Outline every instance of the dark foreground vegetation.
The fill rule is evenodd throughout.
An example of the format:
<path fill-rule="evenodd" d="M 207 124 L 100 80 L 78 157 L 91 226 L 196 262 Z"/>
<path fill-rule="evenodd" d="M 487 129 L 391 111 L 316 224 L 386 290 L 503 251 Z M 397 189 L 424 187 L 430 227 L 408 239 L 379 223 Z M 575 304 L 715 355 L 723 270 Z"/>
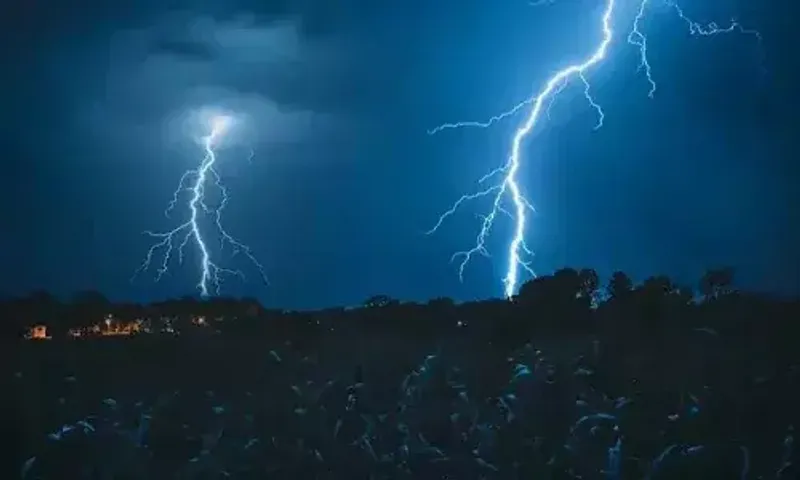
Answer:
<path fill-rule="evenodd" d="M 599 301 L 596 275 L 590 271 L 565 270 L 527 283 L 513 300 L 459 304 L 442 298 L 425 304 L 403 304 L 382 296 L 370 299 L 362 308 L 301 313 L 264 310 L 251 300 L 178 301 L 152 305 L 112 305 L 92 293 L 65 305 L 44 294 L 3 302 L 2 392 L 12 403 L 3 416 L 10 426 L 15 475 L 30 479 L 437 479 L 798 479 L 798 447 L 794 445 L 800 402 L 800 303 L 734 291 L 729 271 L 708 272 L 697 292 L 675 287 L 667 278 L 656 277 L 634 287 L 624 275 L 616 273 Z M 93 339 L 114 322 L 138 320 L 143 326 L 135 335 Z M 45 323 L 50 340 L 20 340 L 28 327 Z"/>

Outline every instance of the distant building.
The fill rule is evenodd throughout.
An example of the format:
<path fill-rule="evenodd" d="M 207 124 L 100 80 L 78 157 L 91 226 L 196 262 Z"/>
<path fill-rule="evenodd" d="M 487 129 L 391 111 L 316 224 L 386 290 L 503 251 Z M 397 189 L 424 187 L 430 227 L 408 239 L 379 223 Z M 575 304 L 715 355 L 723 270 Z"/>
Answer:
<path fill-rule="evenodd" d="M 47 340 L 51 339 L 47 332 L 47 326 L 39 324 L 31 327 L 25 336 L 26 338 L 34 340 Z"/>

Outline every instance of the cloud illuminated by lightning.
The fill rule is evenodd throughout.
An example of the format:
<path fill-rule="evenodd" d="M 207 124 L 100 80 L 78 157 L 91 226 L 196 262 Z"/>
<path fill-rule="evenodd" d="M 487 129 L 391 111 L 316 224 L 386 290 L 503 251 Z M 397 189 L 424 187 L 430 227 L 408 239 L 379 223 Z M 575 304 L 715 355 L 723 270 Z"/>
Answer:
<path fill-rule="evenodd" d="M 265 283 L 267 282 L 263 267 L 249 248 L 228 233 L 222 223 L 222 215 L 229 198 L 228 193 L 215 166 L 217 159 L 217 148 L 224 137 L 235 124 L 237 118 L 224 114 L 210 115 L 206 123 L 209 133 L 199 139 L 205 154 L 197 168 L 186 171 L 182 176 L 170 202 L 164 213 L 169 218 L 179 201 L 182 193 L 188 192 L 190 196 L 187 205 L 189 216 L 188 220 L 171 230 L 164 232 L 145 231 L 146 235 L 158 240 L 148 251 L 143 262 L 137 270 L 135 275 L 150 268 L 155 254 L 160 250 L 164 252 L 160 264 L 156 269 L 156 281 L 160 280 L 168 271 L 173 255 L 177 251 L 178 263 L 183 264 L 185 247 L 191 242 L 196 246 L 200 259 L 200 275 L 196 286 L 202 296 L 206 297 L 212 293 L 219 294 L 222 280 L 225 275 L 233 275 L 244 278 L 244 274 L 239 270 L 234 270 L 222 267 L 213 261 L 209 244 L 202 231 L 201 222 L 204 216 L 210 217 L 220 242 L 220 250 L 226 246 L 232 248 L 232 255 L 243 253 L 255 266 Z M 206 202 L 206 189 L 209 185 L 217 187 L 221 197 L 217 205 L 213 206 Z M 248 161 L 252 159 L 253 153 L 251 149 Z"/>
<path fill-rule="evenodd" d="M 505 297 L 511 298 L 517 290 L 521 268 L 535 277 L 528 260 L 533 254 L 524 241 L 528 210 L 533 212 L 533 208 L 521 192 L 517 176 L 521 163 L 521 149 L 523 141 L 538 124 L 543 110 L 548 117 L 550 107 L 557 96 L 575 78 L 583 84 L 585 98 L 597 113 L 598 119 L 595 129 L 602 127 L 605 115 L 599 104 L 593 99 L 586 74 L 605 59 L 614 36 L 612 22 L 617 4 L 621 0 L 605 0 L 605 7 L 601 17 L 602 40 L 582 62 L 567 66 L 552 75 L 540 91 L 509 109 L 484 121 L 468 121 L 443 124 L 427 132 L 433 135 L 445 130 L 468 127 L 487 128 L 504 119 L 512 116 L 525 108 L 530 109 L 525 121 L 516 129 L 512 138 L 509 157 L 505 164 L 487 174 L 478 181 L 479 186 L 502 174 L 502 180 L 477 192 L 463 195 L 448 210 L 443 213 L 428 234 L 436 232 L 447 218 L 455 213 L 466 202 L 484 197 L 492 198 L 492 207 L 488 214 L 482 217 L 481 227 L 477 235 L 475 244 L 471 249 L 455 253 L 451 259 L 461 258 L 458 277 L 463 280 L 464 270 L 475 254 L 489 256 L 485 243 L 499 213 L 511 217 L 514 223 L 514 233 L 508 244 L 506 273 L 503 279 Z M 637 12 L 627 42 L 639 48 L 640 66 L 650 85 L 649 97 L 654 97 L 656 86 L 647 54 L 647 38 L 640 28 L 640 23 L 645 14 L 651 0 L 639 0 Z M 677 4 L 671 1 L 665 1 L 687 25 L 691 35 L 709 36 L 725 33 L 738 32 L 755 35 L 760 41 L 759 31 L 745 29 L 734 19 L 725 29 L 714 23 L 703 25 L 690 19 Z M 539 0 L 532 5 L 544 5 L 553 1 Z M 505 206 L 509 199 L 511 204 L 511 212 Z"/>

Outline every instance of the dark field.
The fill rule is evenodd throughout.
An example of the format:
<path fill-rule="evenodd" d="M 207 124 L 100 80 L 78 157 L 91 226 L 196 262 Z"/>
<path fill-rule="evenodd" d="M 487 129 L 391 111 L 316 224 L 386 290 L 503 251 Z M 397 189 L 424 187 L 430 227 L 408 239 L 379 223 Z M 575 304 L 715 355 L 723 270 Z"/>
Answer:
<path fill-rule="evenodd" d="M 512 302 L 455 305 L 445 302 L 417 305 L 390 304 L 349 311 L 340 310 L 310 314 L 263 314 L 209 333 L 184 329 L 179 336 L 144 334 L 134 337 L 36 341 L 6 341 L 3 374 L 15 437 L 15 476 L 46 479 L 275 478 L 298 479 L 531 479 L 718 479 L 798 478 L 794 440 L 800 402 L 800 354 L 797 349 L 797 304 L 734 293 L 694 303 L 639 291 L 592 308 L 574 300 L 564 303 L 525 295 Z"/>

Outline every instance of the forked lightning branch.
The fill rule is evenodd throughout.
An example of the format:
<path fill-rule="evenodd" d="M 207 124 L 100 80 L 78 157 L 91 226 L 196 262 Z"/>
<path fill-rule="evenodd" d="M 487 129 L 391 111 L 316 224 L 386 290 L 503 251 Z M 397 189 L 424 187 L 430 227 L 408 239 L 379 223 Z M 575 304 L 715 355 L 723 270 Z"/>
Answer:
<path fill-rule="evenodd" d="M 503 283 L 505 297 L 510 298 L 516 293 L 520 280 L 520 270 L 525 270 L 530 276 L 536 276 L 529 263 L 533 254 L 524 241 L 529 214 L 534 209 L 523 194 L 518 173 L 524 159 L 522 149 L 527 136 L 543 121 L 542 112 L 546 114 L 554 99 L 572 82 L 580 82 L 587 102 L 596 110 L 598 117 L 596 128 L 602 127 L 605 114 L 602 108 L 592 97 L 589 76 L 592 70 L 604 62 L 615 38 L 614 18 L 623 0 L 604 0 L 605 6 L 598 23 L 603 38 L 581 62 L 566 66 L 554 73 L 535 94 L 507 110 L 484 121 L 466 121 L 443 124 L 429 131 L 431 135 L 450 129 L 471 127 L 486 128 L 527 108 L 527 116 L 511 137 L 507 161 L 478 181 L 482 188 L 475 192 L 463 195 L 442 215 L 428 233 L 432 234 L 440 228 L 446 219 L 457 212 L 466 202 L 485 197 L 491 199 L 491 208 L 482 219 L 473 247 L 454 253 L 452 261 L 460 260 L 458 274 L 462 280 L 466 267 L 476 255 L 489 256 L 486 242 L 496 221 L 499 216 L 511 217 L 514 226 L 513 234 L 507 245 L 507 265 Z M 715 23 L 701 24 L 688 17 L 680 6 L 672 1 L 637 0 L 637 8 L 632 27 L 627 36 L 627 42 L 637 48 L 639 53 L 639 67 L 649 83 L 649 97 L 654 97 L 657 87 L 648 57 L 648 39 L 641 27 L 642 20 L 655 3 L 661 3 L 680 18 L 686 25 L 690 34 L 698 36 L 711 36 L 736 32 L 753 36 L 760 42 L 761 36 L 758 31 L 745 28 L 734 19 L 723 27 Z M 534 2 L 539 6 L 554 3 L 554 1 Z"/>
<path fill-rule="evenodd" d="M 229 130 L 235 126 L 237 118 L 230 115 L 219 114 L 209 116 L 206 121 L 207 133 L 199 139 L 202 155 L 198 167 L 184 172 L 170 202 L 164 213 L 169 219 L 184 197 L 189 197 L 185 202 L 187 220 L 170 230 L 161 232 L 146 231 L 145 234 L 155 239 L 155 243 L 149 248 L 142 263 L 136 271 L 135 276 L 152 268 L 155 272 L 155 280 L 159 281 L 169 270 L 173 263 L 184 264 L 187 247 L 192 246 L 199 259 L 199 269 L 196 287 L 203 297 L 219 293 L 225 276 L 237 276 L 244 279 L 244 273 L 240 270 L 223 267 L 214 258 L 211 245 L 201 224 L 204 219 L 210 222 L 218 243 L 218 251 L 228 248 L 231 256 L 244 255 L 254 266 L 263 280 L 267 282 L 263 267 L 249 247 L 230 235 L 223 225 L 223 213 L 229 199 L 228 192 L 216 167 L 218 156 L 217 150 Z M 220 200 L 213 206 L 208 199 L 209 188 L 215 188 L 219 194 Z"/>

